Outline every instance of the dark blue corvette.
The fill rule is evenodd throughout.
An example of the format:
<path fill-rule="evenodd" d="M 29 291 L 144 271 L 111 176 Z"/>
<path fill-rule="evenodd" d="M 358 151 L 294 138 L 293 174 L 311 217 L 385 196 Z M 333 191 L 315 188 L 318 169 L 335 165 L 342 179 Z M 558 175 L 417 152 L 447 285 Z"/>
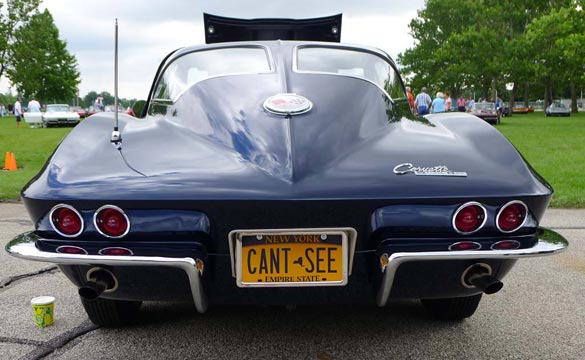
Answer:
<path fill-rule="evenodd" d="M 391 299 L 419 299 L 434 316 L 450 320 L 466 318 L 474 314 L 483 293 L 496 293 L 502 286 L 501 281 L 519 258 L 555 254 L 567 248 L 566 239 L 538 225 L 552 196 L 552 189 L 497 130 L 476 117 L 462 113 L 434 114 L 421 119 L 411 115 L 401 78 L 392 60 L 379 49 L 327 42 L 273 41 L 220 42 L 217 37 L 235 23 L 206 18 L 206 34 L 215 36 L 215 44 L 179 49 L 168 56 L 161 65 L 140 117 L 119 116 L 120 143 L 111 144 L 113 114 L 99 113 L 80 123 L 56 150 L 40 173 L 23 189 L 22 196 L 36 229 L 19 236 L 6 246 L 9 253 L 25 259 L 55 263 L 77 287 L 88 316 L 96 324 L 114 326 L 127 323 L 137 316 L 142 301 L 193 301 L 198 312 L 205 312 L 209 304 L 240 304 L 375 303 L 382 308 Z M 340 22 L 324 26 L 335 35 L 340 32 Z"/>

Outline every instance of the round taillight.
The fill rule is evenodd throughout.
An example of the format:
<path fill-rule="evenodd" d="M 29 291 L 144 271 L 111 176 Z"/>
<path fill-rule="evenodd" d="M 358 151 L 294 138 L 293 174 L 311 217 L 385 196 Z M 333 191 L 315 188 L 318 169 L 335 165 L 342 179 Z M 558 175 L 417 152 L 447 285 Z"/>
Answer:
<path fill-rule="evenodd" d="M 100 255 L 119 256 L 132 256 L 133 252 L 129 249 L 121 247 L 109 247 L 107 248 L 101 249 L 99 252 Z"/>
<path fill-rule="evenodd" d="M 456 231 L 461 234 L 470 234 L 479 230 L 486 223 L 486 209 L 479 203 L 475 202 L 471 202 L 463 205 L 458 208 L 453 217 L 453 226 Z"/>
<path fill-rule="evenodd" d="M 513 240 L 504 240 L 494 243 L 491 247 L 491 249 L 496 250 L 512 250 L 520 248 L 521 245 L 520 242 Z"/>
<path fill-rule="evenodd" d="M 452 251 L 462 251 L 477 250 L 481 249 L 481 244 L 480 244 L 476 242 L 469 241 L 465 241 L 463 242 L 458 242 L 453 244 L 449 246 L 449 250 Z"/>
<path fill-rule="evenodd" d="M 61 246 L 56 249 L 56 252 L 64 254 L 85 255 L 89 253 L 84 249 L 80 247 L 74 246 Z"/>
<path fill-rule="evenodd" d="M 496 218 L 496 224 L 499 230 L 505 233 L 513 232 L 519 229 L 525 222 L 527 218 L 527 214 L 528 210 L 526 205 L 520 201 L 512 201 L 501 208 Z"/>
<path fill-rule="evenodd" d="M 50 223 L 54 230 L 59 234 L 65 237 L 77 237 L 83 230 L 84 224 L 83 219 L 79 212 L 74 208 L 68 205 L 60 204 L 53 208 L 50 213 Z"/>
<path fill-rule="evenodd" d="M 125 213 L 118 207 L 110 205 L 106 205 L 97 210 L 94 216 L 94 224 L 99 233 L 107 237 L 114 238 L 119 238 L 124 236 L 129 232 L 130 226 L 129 220 Z"/>

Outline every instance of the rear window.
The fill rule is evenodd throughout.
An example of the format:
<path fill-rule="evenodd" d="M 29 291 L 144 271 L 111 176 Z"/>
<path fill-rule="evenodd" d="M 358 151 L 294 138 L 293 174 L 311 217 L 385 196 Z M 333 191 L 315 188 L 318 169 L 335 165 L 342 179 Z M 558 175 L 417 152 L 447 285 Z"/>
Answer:
<path fill-rule="evenodd" d="M 390 63 L 381 57 L 372 53 L 355 49 L 345 48 L 306 46 L 308 47 L 298 47 L 296 57 L 297 71 L 302 72 L 315 72 L 350 76 L 365 79 L 375 84 L 386 91 L 392 99 L 403 98 L 405 94 L 400 81 L 400 76 Z"/>
<path fill-rule="evenodd" d="M 271 65 L 268 54 L 266 49 L 262 47 L 232 47 L 230 48 L 220 48 L 194 52 L 186 54 L 174 60 L 165 70 L 156 88 L 154 96 L 154 100 L 161 100 L 174 101 L 188 88 L 201 81 L 214 77 L 225 75 L 266 73 L 271 72 Z"/>
<path fill-rule="evenodd" d="M 54 106 L 55 105 L 50 105 L 46 107 L 46 112 L 66 112 L 70 111 L 68 106 L 64 105 L 60 105 Z"/>

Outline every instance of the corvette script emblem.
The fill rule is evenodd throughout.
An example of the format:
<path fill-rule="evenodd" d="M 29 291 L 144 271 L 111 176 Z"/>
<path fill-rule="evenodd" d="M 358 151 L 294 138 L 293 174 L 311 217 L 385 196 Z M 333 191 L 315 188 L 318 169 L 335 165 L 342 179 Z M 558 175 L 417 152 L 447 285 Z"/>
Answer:
<path fill-rule="evenodd" d="M 266 100 L 263 105 L 266 110 L 272 113 L 279 115 L 296 115 L 303 114 L 310 111 L 313 105 L 308 99 L 302 96 L 292 93 L 284 93 L 282 94 L 278 94 L 271 97 Z"/>
<path fill-rule="evenodd" d="M 416 167 L 410 163 L 403 163 L 396 166 L 393 170 L 394 173 L 398 175 L 404 175 L 410 173 L 412 173 L 417 176 L 439 176 L 462 177 L 466 177 L 468 173 L 464 172 L 456 172 L 449 170 L 447 166 L 442 165 L 429 167 Z"/>

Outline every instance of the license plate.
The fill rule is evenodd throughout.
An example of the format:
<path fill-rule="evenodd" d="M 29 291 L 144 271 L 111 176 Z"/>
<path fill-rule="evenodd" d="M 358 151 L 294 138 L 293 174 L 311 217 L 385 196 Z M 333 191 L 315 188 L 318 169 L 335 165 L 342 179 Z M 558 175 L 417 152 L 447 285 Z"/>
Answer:
<path fill-rule="evenodd" d="M 342 286 L 347 284 L 348 272 L 348 237 L 346 232 L 333 230 L 323 231 L 260 231 L 245 231 L 237 233 L 236 242 L 236 276 L 238 287 L 276 287 L 309 286 Z"/>

